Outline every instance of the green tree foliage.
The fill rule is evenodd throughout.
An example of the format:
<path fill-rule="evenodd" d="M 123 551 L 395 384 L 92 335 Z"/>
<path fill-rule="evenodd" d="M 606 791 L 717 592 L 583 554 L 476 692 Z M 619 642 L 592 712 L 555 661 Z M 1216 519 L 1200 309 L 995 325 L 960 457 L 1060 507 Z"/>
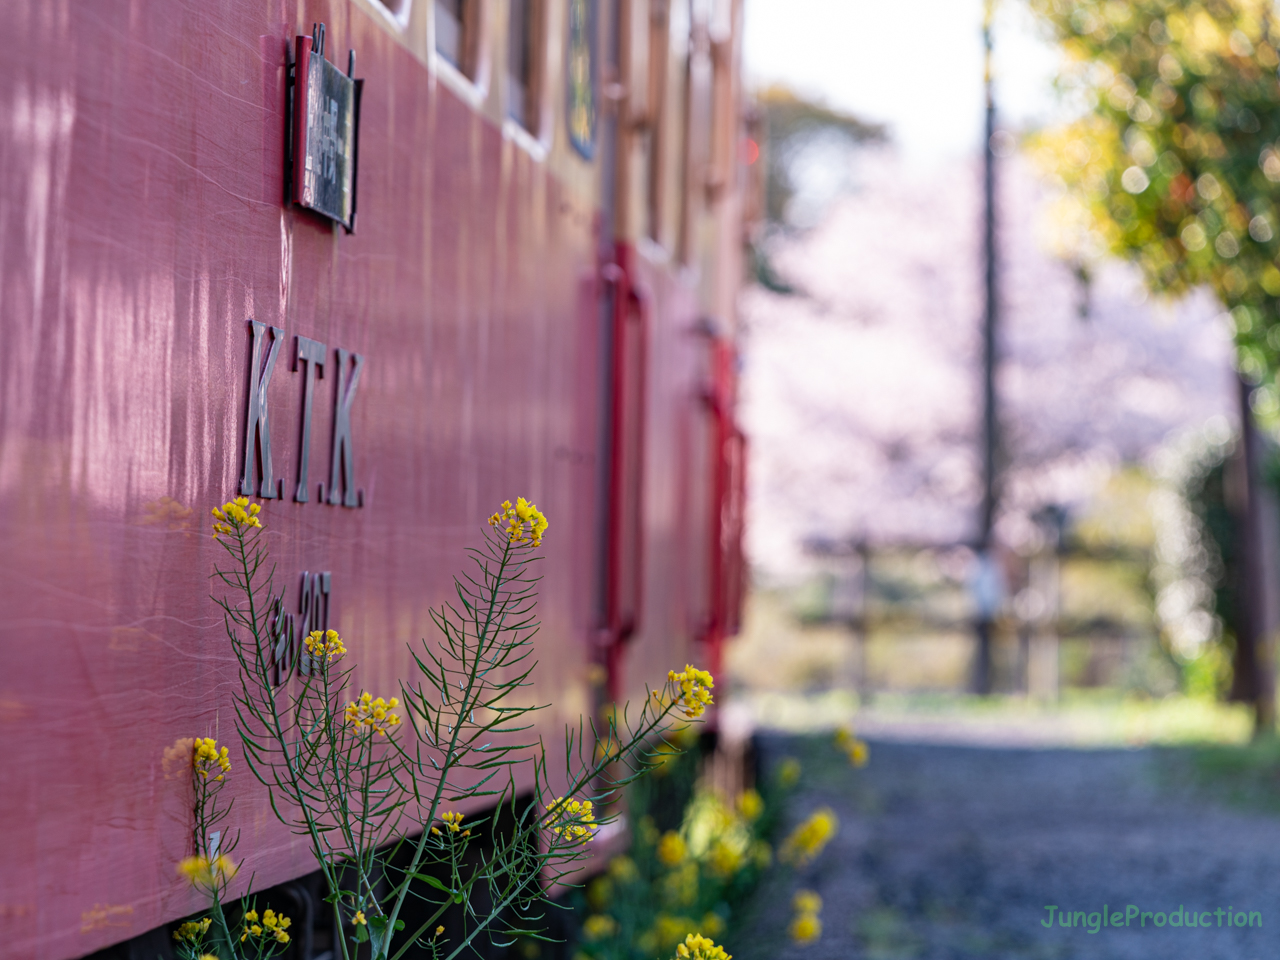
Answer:
<path fill-rule="evenodd" d="M 1109 251 L 1137 262 L 1152 290 L 1174 294 L 1207 284 L 1231 311 L 1235 327 L 1239 367 L 1246 377 L 1263 386 L 1254 397 L 1255 410 L 1268 425 L 1280 424 L 1276 371 L 1280 361 L 1280 219 L 1277 208 L 1280 192 L 1280 86 L 1277 76 L 1280 21 L 1267 0 L 1029 0 L 1033 8 L 1053 30 L 1069 60 L 1060 82 L 1069 92 L 1083 96 L 1092 108 L 1075 124 L 1041 138 L 1040 146 L 1080 200 Z"/>

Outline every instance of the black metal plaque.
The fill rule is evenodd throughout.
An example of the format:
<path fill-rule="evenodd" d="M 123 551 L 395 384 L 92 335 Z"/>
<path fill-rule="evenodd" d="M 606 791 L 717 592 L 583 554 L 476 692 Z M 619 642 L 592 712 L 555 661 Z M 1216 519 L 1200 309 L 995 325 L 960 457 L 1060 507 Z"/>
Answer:
<path fill-rule="evenodd" d="M 294 202 L 343 224 L 349 231 L 355 228 L 357 153 L 360 82 L 353 77 L 354 53 L 350 57 L 348 74 L 344 74 L 324 57 L 324 27 L 321 23 L 312 37 L 297 37 L 294 94 L 294 131 L 293 198 Z"/>

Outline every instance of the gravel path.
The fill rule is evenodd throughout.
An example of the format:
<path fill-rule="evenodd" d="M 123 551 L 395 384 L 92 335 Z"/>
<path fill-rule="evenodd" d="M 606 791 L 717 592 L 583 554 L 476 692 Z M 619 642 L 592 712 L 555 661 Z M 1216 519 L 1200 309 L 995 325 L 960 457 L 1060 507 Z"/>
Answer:
<path fill-rule="evenodd" d="M 1165 960 L 1267 960 L 1280 957 L 1280 818 L 1228 809 L 1171 786 L 1158 775 L 1156 754 L 1146 750 L 1002 749 L 872 742 L 870 766 L 855 772 L 826 738 L 766 738 L 760 758 L 767 777 L 785 755 L 799 758 L 804 773 L 788 807 L 785 829 L 824 804 L 840 816 L 840 833 L 814 863 L 800 871 L 774 870 L 749 907 L 747 920 L 727 941 L 735 960 L 947 958 L 1046 960 L 1157 958 Z M 1122 911 L 1131 904 L 1154 916 L 1091 934 L 1086 927 L 1044 927 L 1048 904 L 1074 912 Z M 823 899 L 821 939 L 807 947 L 790 944 L 791 895 L 799 888 L 814 889 Z M 1155 913 L 1180 909 L 1199 912 L 1230 908 L 1261 912 L 1263 927 L 1235 928 L 1211 914 L 1208 929 L 1154 925 Z"/>

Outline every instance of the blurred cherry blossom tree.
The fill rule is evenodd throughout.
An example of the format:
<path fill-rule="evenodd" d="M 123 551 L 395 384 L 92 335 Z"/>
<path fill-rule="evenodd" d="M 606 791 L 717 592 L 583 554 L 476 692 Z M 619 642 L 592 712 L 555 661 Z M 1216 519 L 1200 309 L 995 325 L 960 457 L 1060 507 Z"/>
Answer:
<path fill-rule="evenodd" d="M 777 232 L 767 242 L 767 259 L 792 292 L 784 295 L 756 285 L 744 294 L 745 341 L 742 416 L 751 441 L 749 555 L 763 582 L 793 580 L 807 568 L 804 544 L 815 539 L 946 545 L 971 541 L 976 533 L 980 488 L 979 322 L 981 317 L 980 172 L 976 163 L 927 172 L 906 170 L 890 148 L 856 151 L 850 189 L 836 199 L 819 225 L 805 232 Z M 1216 436 L 1233 432 L 1237 420 L 1230 326 L 1213 296 L 1198 289 L 1173 302 L 1150 298 L 1136 269 L 1101 257 L 1081 267 L 1076 223 L 1059 187 L 1015 153 L 1002 161 L 999 182 L 1001 321 L 999 387 L 1003 455 L 998 537 L 1013 547 L 1034 533 L 1033 515 L 1048 504 L 1070 509 L 1086 501 L 1122 463 L 1147 463 L 1172 438 L 1209 425 Z"/>

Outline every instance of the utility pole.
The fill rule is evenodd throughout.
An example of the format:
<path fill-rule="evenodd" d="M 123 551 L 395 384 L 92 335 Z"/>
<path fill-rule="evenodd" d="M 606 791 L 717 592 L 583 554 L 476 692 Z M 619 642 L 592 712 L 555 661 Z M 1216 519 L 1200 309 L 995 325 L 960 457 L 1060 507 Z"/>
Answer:
<path fill-rule="evenodd" d="M 1280 604 L 1276 592 L 1278 562 L 1276 545 L 1277 514 L 1275 497 L 1262 479 L 1263 439 L 1254 422 L 1251 400 L 1254 388 L 1242 378 L 1238 378 L 1241 430 L 1239 449 L 1227 463 L 1230 479 L 1229 498 L 1239 533 L 1238 614 L 1230 700 L 1253 703 L 1255 714 L 1255 738 L 1273 736 L 1276 728 L 1275 636 L 1280 624 Z"/>
<path fill-rule="evenodd" d="M 995 187 L 995 155 L 992 143 L 996 129 L 992 55 L 995 0 L 985 0 L 983 26 L 985 113 L 985 134 L 983 142 L 985 305 L 982 342 L 983 356 L 982 380 L 983 394 L 983 490 L 978 541 L 979 562 L 978 589 L 974 590 L 977 612 L 975 627 L 977 646 L 973 682 L 974 692 L 987 695 L 992 690 L 992 628 L 999 607 L 1002 579 L 994 552 L 992 535 L 998 495 L 997 476 L 998 429 L 995 385 L 996 357 L 996 333 L 998 316 Z"/>

